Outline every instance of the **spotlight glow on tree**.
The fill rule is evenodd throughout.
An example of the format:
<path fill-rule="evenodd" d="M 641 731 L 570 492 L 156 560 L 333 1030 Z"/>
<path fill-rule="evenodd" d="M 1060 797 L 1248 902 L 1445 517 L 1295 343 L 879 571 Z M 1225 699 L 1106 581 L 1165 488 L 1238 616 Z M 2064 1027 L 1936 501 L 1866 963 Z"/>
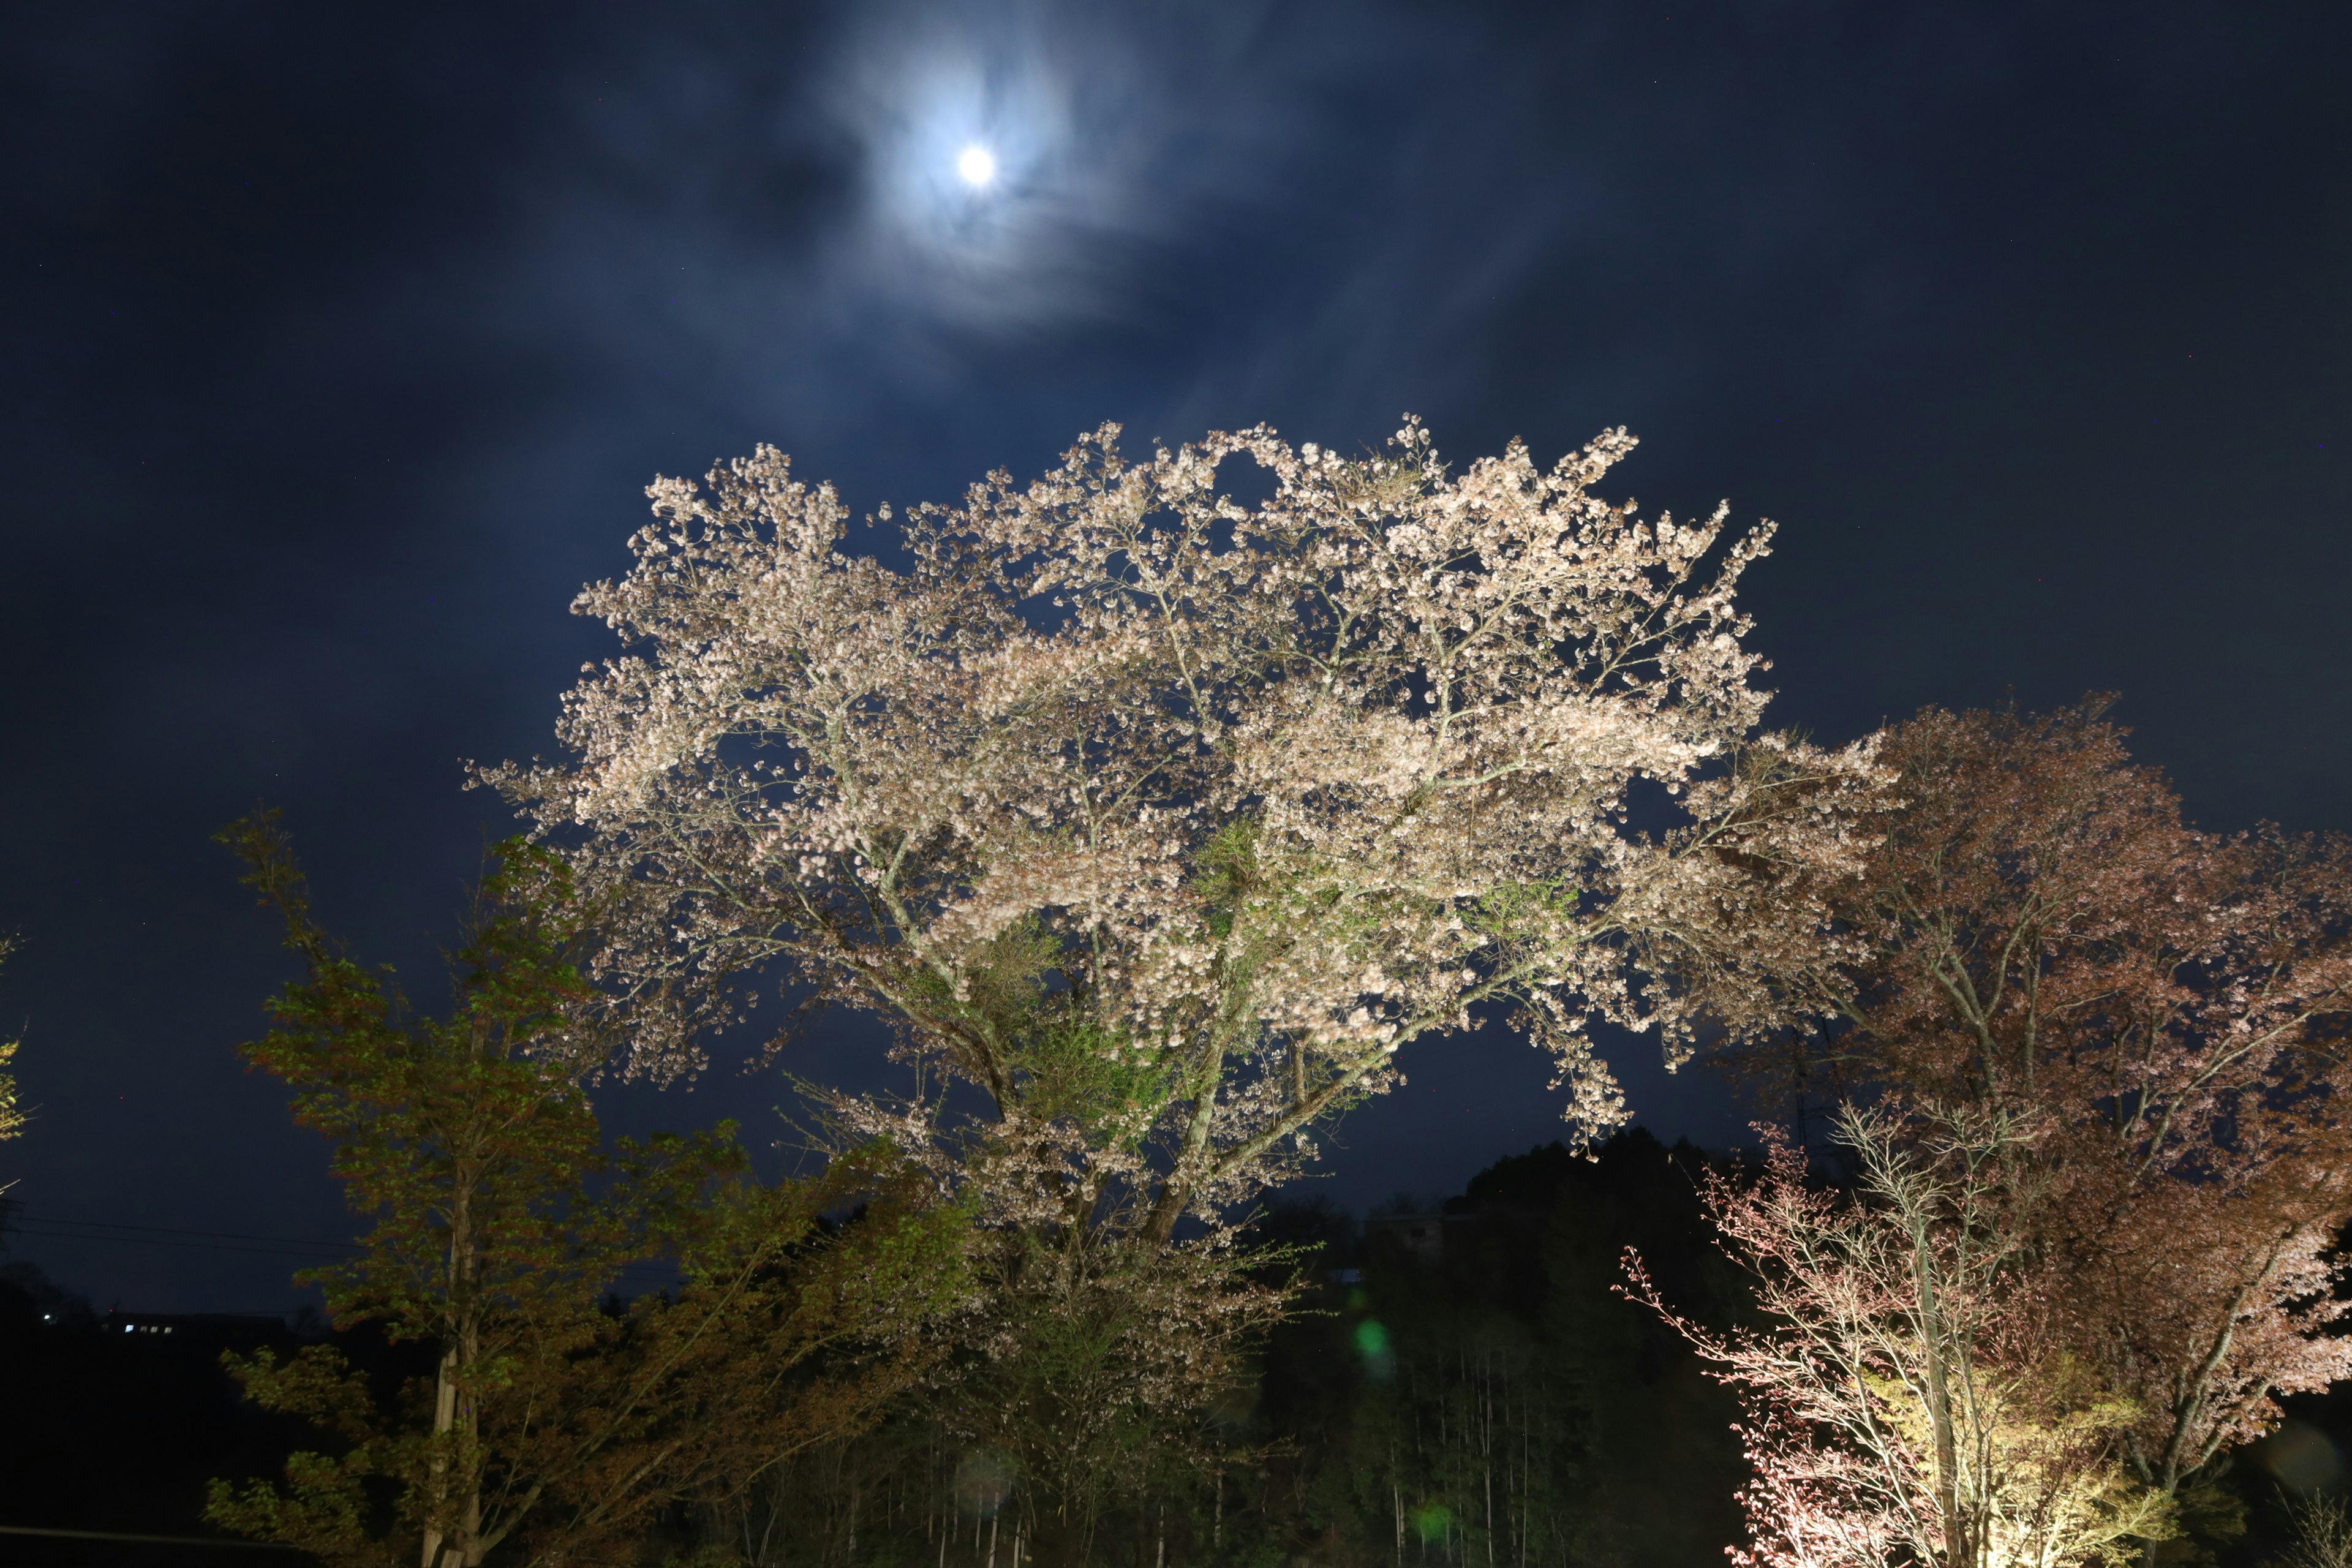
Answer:
<path fill-rule="evenodd" d="M 1542 470 L 1521 446 L 1454 473 L 1410 421 L 1385 453 L 1351 459 L 1256 428 L 1129 462 L 1105 426 L 1030 487 L 995 472 L 952 508 L 921 506 L 905 522 L 906 573 L 843 553 L 845 508 L 768 447 L 696 484 L 662 479 L 629 576 L 588 588 L 576 604 L 635 645 L 566 698 L 563 762 L 483 772 L 546 829 L 572 839 L 575 873 L 608 907 L 609 946 L 594 965 L 627 1009 L 633 1068 L 661 1078 L 699 1070 L 706 1029 L 733 1022 L 756 975 L 899 1022 L 904 1056 L 980 1090 L 1000 1153 L 1030 1169 L 1003 1189 L 1025 1223 L 1040 1193 L 1061 1192 L 1080 1226 L 1166 1242 L 1185 1214 L 1211 1222 L 1313 1157 L 1315 1128 L 1394 1083 L 1399 1048 L 1505 1014 L 1555 1059 L 1568 1121 L 1587 1134 L 1623 1121 L 1622 1095 L 1585 1033 L 1591 1017 L 1655 1033 L 1678 1062 L 1701 1025 L 1735 1033 L 1787 1027 L 1791 973 L 1839 959 L 1838 933 L 1801 915 L 1822 882 L 1853 874 L 1877 774 L 1866 746 L 1833 752 L 1755 731 L 1764 702 L 1732 590 L 1770 532 L 1729 533 L 1727 516 L 1649 521 L 1590 492 L 1633 443 L 1615 430 Z M 859 1132 L 921 1149 L 947 1134 L 928 1106 L 895 1114 L 878 1104 L 838 1108 Z M 1683 805 L 1682 825 L 1645 833 L 1626 821 L 1637 784 Z M 1274 494 L 1247 507 L 1217 488 L 1228 460 L 1258 467 Z"/>

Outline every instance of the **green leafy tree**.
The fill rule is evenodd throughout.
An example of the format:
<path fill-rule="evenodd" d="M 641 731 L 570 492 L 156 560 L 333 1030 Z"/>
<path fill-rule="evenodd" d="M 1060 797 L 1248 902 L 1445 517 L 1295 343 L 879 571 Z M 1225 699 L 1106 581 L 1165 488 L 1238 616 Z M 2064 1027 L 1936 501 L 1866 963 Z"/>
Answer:
<path fill-rule="evenodd" d="M 604 1003 L 575 963 L 592 919 L 559 858 L 520 841 L 499 846 L 452 963 L 455 1003 L 445 1019 L 414 1015 L 389 974 L 352 962 L 312 920 L 305 884 L 272 814 L 261 814 L 221 836 L 247 861 L 247 882 L 279 910 L 307 973 L 270 1004 L 278 1026 L 244 1054 L 292 1087 L 296 1120 L 328 1134 L 352 1206 L 374 1218 L 357 1259 L 310 1272 L 339 1325 L 378 1322 L 394 1341 L 428 1341 L 439 1352 L 433 1378 L 387 1407 L 333 1347 L 229 1360 L 253 1399 L 320 1423 L 338 1451 L 294 1455 L 280 1486 L 215 1484 L 207 1516 L 221 1525 L 352 1564 L 418 1560 L 427 1568 L 573 1558 L 635 1536 L 661 1502 L 730 1476 L 746 1452 L 774 1451 L 866 1419 L 910 1373 L 919 1342 L 891 1331 L 953 1296 L 961 1223 L 878 1157 L 845 1160 L 822 1181 L 766 1186 L 751 1180 L 730 1124 L 698 1136 L 621 1143 L 609 1154 L 583 1083 L 610 1054 Z M 668 1255 L 685 1259 L 683 1289 L 625 1314 L 605 1309 L 605 1293 L 624 1267 Z M 830 1244 L 820 1216 L 860 1192 L 877 1199 L 850 1247 Z M 852 1340 L 884 1350 L 824 1364 Z"/>

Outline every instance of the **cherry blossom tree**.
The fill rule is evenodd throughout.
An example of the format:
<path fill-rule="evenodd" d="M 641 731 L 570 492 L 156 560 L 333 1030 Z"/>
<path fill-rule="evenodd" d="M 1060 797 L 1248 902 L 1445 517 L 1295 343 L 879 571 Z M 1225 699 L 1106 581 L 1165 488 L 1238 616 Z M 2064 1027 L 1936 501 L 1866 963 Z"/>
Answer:
<path fill-rule="evenodd" d="M 1519 446 L 1453 475 L 1410 422 L 1385 450 L 1356 460 L 1258 428 L 1128 461 L 1107 426 L 1025 488 L 1003 472 L 903 521 L 904 570 L 843 552 L 845 508 L 769 447 L 692 482 L 659 479 L 632 572 L 579 598 L 631 646 L 568 695 L 560 760 L 485 772 L 569 857 L 612 935 L 593 963 L 633 1044 L 629 1068 L 659 1078 L 699 1070 L 710 1031 L 740 1021 L 761 990 L 889 1018 L 919 1087 L 905 1101 L 836 1095 L 828 1110 L 846 1144 L 887 1140 L 979 1213 L 967 1403 L 986 1389 L 1080 1391 L 1105 1420 L 1208 1431 L 1234 1325 L 1265 1319 L 1225 1223 L 1247 1199 L 1312 1157 L 1317 1128 L 1397 1082 L 1401 1049 L 1505 1014 L 1553 1057 L 1568 1120 L 1588 1132 L 1622 1120 L 1622 1097 L 1584 1032 L 1593 1017 L 1656 1032 L 1679 1061 L 1703 1022 L 1744 1033 L 1790 1023 L 1781 997 L 1840 952 L 1819 885 L 1852 870 L 1880 775 L 1865 746 L 1831 752 L 1757 731 L 1763 702 L 1733 591 L 1769 534 L 1638 515 L 1591 492 L 1633 442 L 1613 432 L 1545 470 Z M 988 1440 L 1013 1444 L 1041 1563 L 1077 1560 L 1097 1482 L 1013 1421 Z M 1257 468 L 1255 504 L 1219 488 L 1227 463 Z"/>
<path fill-rule="evenodd" d="M 2112 1437 L 2137 1415 L 2053 1338 L 2010 1168 L 2022 1134 L 2014 1123 L 1969 1110 L 1924 1127 L 1845 1107 L 1833 1135 L 1857 1160 L 1860 1178 L 1850 1194 L 1808 1181 L 1806 1152 L 1769 1132 L 1766 1169 L 1752 1182 L 1710 1172 L 1703 1197 L 1727 1252 L 1750 1277 L 1759 1322 L 1717 1333 L 1679 1315 L 1661 1299 L 1634 1252 L 1626 1254 L 1632 1296 L 1661 1311 L 1740 1396 L 1752 1479 L 1741 1496 L 1752 1540 L 1733 1560 L 1754 1568 L 1876 1568 L 1894 1560 L 1953 1568 L 2061 1568 L 2126 1562 L 2139 1542 L 2169 1534 L 2170 1500 L 2131 1477 L 2111 1456 Z"/>
<path fill-rule="evenodd" d="M 661 479 L 628 575 L 585 589 L 574 608 L 606 621 L 634 651 L 588 673 L 563 703 L 561 760 L 484 773 L 570 852 L 584 892 L 617 912 L 597 967 L 628 1016 L 635 1069 L 660 1078 L 698 1070 L 709 1030 L 738 1022 L 762 985 L 891 1018 L 926 1089 L 910 1104 L 840 1103 L 854 1128 L 933 1148 L 967 1180 L 987 1148 L 1008 1222 L 1113 1230 L 1163 1247 L 1188 1214 L 1211 1221 L 1310 1156 L 1316 1126 L 1397 1081 L 1400 1049 L 1503 1011 L 1554 1058 L 1569 1121 L 1591 1131 L 1622 1120 L 1622 1096 L 1584 1032 L 1594 1017 L 1655 1032 L 1678 1061 L 1703 1021 L 1743 1036 L 1792 1022 L 1784 1000 L 1841 952 L 1820 910 L 1822 885 L 1853 870 L 1876 772 L 1865 745 L 1831 752 L 1757 730 L 1763 702 L 1733 591 L 1771 531 L 1641 517 L 1591 489 L 1634 443 L 1614 431 L 1546 470 L 1519 445 L 1453 475 L 1412 422 L 1381 453 L 1353 459 L 1256 428 L 1128 461 L 1108 425 L 1026 488 L 1002 473 L 904 520 L 905 570 L 843 553 L 845 508 L 769 447 L 692 482 Z M 951 1082 L 979 1090 L 982 1131 L 956 1142 L 936 1090 Z M 1256 465 L 1271 494 L 1248 505 L 1218 488 L 1228 460 Z M 1643 787 L 1675 808 L 1674 826 L 1642 833 L 1627 816 Z"/>
<path fill-rule="evenodd" d="M 1890 733 L 1882 757 L 1899 771 L 1902 800 L 1859 879 L 1832 889 L 1840 921 L 1873 952 L 1864 964 L 1807 973 L 1835 984 L 1811 1000 L 1833 1026 L 1746 1056 L 1746 1066 L 1794 1072 L 1814 1091 L 1882 1090 L 1970 1105 L 2042 1126 L 2020 1167 L 2050 1194 L 2035 1207 L 2036 1245 L 2077 1350 L 2138 1405 L 2121 1447 L 2142 1480 L 2171 1492 L 2279 1418 L 2274 1394 L 2317 1390 L 2352 1372 L 2352 1343 L 2322 1331 L 2345 1310 L 2334 1292 L 2346 1269 L 2331 1245 L 2352 1207 L 2352 1138 L 2339 1093 L 2352 987 L 2352 851 L 2343 840 L 2296 837 L 2269 826 L 2229 837 L 2184 825 L 2178 798 L 2155 769 L 2133 763 L 2100 700 L 2046 716 L 1929 710 Z"/>

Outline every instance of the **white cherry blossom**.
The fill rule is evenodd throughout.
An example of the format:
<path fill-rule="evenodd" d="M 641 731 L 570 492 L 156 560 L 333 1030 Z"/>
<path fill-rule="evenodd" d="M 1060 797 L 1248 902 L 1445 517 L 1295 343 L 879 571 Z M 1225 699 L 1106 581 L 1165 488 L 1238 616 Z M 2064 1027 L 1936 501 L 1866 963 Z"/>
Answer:
<path fill-rule="evenodd" d="M 579 597 L 629 646 L 564 700 L 562 759 L 485 774 L 565 846 L 613 916 L 602 972 L 635 1024 L 635 1071 L 689 1074 L 755 983 L 888 1016 L 929 1082 L 974 1085 L 991 1108 L 981 1137 L 1027 1173 L 1013 1184 L 1065 1218 L 1106 1212 L 1157 1243 L 1187 1214 L 1215 1217 L 1304 1159 L 1313 1124 L 1392 1084 L 1399 1050 L 1507 1015 L 1554 1059 L 1564 1116 L 1580 1135 L 1624 1120 L 1625 1101 L 1588 1034 L 1596 1018 L 1656 1033 L 1675 1063 L 1702 1026 L 1746 1035 L 1788 1023 L 1783 998 L 1840 953 L 1816 894 L 1853 867 L 1883 780 L 1867 746 L 1832 752 L 1757 731 L 1765 700 L 1733 592 L 1772 531 L 1642 515 L 1591 490 L 1634 443 L 1614 430 L 1545 469 L 1519 445 L 1452 474 L 1412 420 L 1381 453 L 1352 460 L 1255 428 L 1128 460 L 1105 426 L 1029 486 L 995 472 L 953 506 L 919 506 L 903 520 L 906 570 L 844 553 L 845 509 L 768 447 L 694 483 L 659 479 L 633 571 Z M 937 1116 L 877 1106 L 852 1115 L 907 1140 L 947 1138 Z M 1219 487 L 1229 462 L 1263 469 L 1268 499 L 1244 505 Z"/>

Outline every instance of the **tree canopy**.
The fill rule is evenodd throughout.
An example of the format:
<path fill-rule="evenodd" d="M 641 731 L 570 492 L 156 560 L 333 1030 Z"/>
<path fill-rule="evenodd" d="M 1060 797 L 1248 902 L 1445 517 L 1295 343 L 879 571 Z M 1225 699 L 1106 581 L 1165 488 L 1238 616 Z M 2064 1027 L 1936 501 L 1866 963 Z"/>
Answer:
<path fill-rule="evenodd" d="M 1790 1023 L 1783 997 L 1838 952 L 1817 890 L 1853 864 L 1875 773 L 1867 744 L 1830 752 L 1758 730 L 1764 701 L 1733 593 L 1771 531 L 1643 517 L 1592 489 L 1633 443 L 1619 430 L 1542 469 L 1521 445 L 1452 474 L 1410 421 L 1385 451 L 1356 459 L 1254 428 L 1128 461 L 1106 426 L 1028 487 L 995 472 L 952 507 L 922 505 L 904 520 L 905 571 L 843 553 L 845 508 L 772 447 L 711 470 L 705 485 L 660 479 L 633 572 L 579 597 L 632 646 L 565 699 L 562 760 L 485 773 L 568 849 L 583 887 L 615 912 L 595 967 L 629 1016 L 634 1065 L 656 1076 L 695 1070 L 708 1027 L 737 1021 L 761 984 L 890 1017 L 928 1083 L 976 1087 L 1008 1205 L 1165 1240 L 1187 1213 L 1212 1220 L 1309 1155 L 1314 1125 L 1396 1081 L 1400 1047 L 1504 1011 L 1555 1058 L 1568 1120 L 1588 1133 L 1622 1121 L 1624 1101 L 1585 1030 L 1593 1018 L 1655 1032 L 1678 1060 L 1702 1024 L 1744 1036 Z M 911 1145 L 940 1135 L 936 1098 L 842 1105 L 842 1115 Z M 1230 459 L 1255 467 L 1265 499 L 1244 503 L 1219 486 Z"/>

